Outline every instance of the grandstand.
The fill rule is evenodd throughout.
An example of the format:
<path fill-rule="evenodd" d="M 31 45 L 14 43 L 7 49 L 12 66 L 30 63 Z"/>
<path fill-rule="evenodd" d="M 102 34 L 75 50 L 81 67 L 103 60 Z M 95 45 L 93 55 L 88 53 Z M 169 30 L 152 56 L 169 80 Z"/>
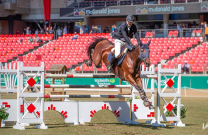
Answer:
<path fill-rule="evenodd" d="M 40 66 L 40 61 L 45 62 L 46 66 L 46 70 L 48 70 L 52 64 L 61 64 L 66 65 L 69 69 L 71 68 L 78 72 L 83 70 L 85 72 L 91 72 L 95 71 L 94 66 L 88 68 L 84 63 L 88 58 L 86 51 L 86 46 L 93 41 L 93 38 L 98 36 L 100 37 L 104 37 L 113 42 L 113 39 L 109 35 L 109 33 L 105 34 L 89 35 L 87 34 L 80 35 L 77 40 L 72 40 L 73 34 L 63 35 L 65 36 L 60 37 L 56 40 L 52 40 L 53 35 L 39 35 L 42 40 L 47 41 L 51 41 L 41 45 L 36 43 L 32 44 L 26 43 L 21 44 L 17 43 L 18 39 L 16 38 L 21 35 L 10 36 L 12 35 L 1 35 L 1 41 L 0 39 L 1 49 L 0 47 L 1 55 L 1 62 L 6 63 L 12 62 L 12 64 L 18 61 L 17 56 L 23 56 L 23 62 L 27 67 L 32 65 L 36 66 Z M 143 38 L 141 39 L 143 43 L 147 43 L 151 39 L 150 50 L 150 56 L 151 64 L 157 65 L 162 59 L 168 61 L 165 68 L 174 68 L 176 64 L 183 64 L 185 60 L 191 63 L 191 61 L 197 61 L 192 65 L 191 72 L 202 72 L 203 64 L 208 64 L 208 60 L 202 58 L 201 56 L 206 56 L 207 52 L 206 51 L 206 43 L 203 43 L 201 47 L 200 42 L 200 37 L 183 37 L 181 38 Z M 107 72 L 106 67 L 103 63 L 102 67 L 97 69 L 98 72 Z M 36 55 L 41 55 L 41 61 L 35 59 Z M 27 36 L 35 36 L 33 35 L 24 35 L 24 40 L 28 41 Z M 139 43 L 137 43 L 136 39 L 132 39 L 132 41 L 135 45 Z M 3 38 L 6 38 L 3 42 Z"/>
<path fill-rule="evenodd" d="M 75 0 L 47 0 L 40 1 L 32 0 L 3 0 L 0 4 L 0 51 L 1 57 L 0 61 L 4 64 L 9 63 L 15 63 L 19 60 L 23 60 L 25 66 L 32 66 L 30 65 L 40 66 L 41 61 L 45 62 L 47 71 L 52 64 L 64 64 L 68 68 L 77 72 L 106 72 L 106 66 L 103 64 L 101 68 L 96 69 L 94 65 L 92 67 L 88 67 L 84 64 L 88 58 L 86 54 L 86 46 L 91 43 L 94 37 L 104 37 L 113 42 L 114 42 L 109 33 L 102 33 L 104 28 L 108 27 L 111 33 L 111 26 L 115 24 L 118 28 L 121 23 L 124 22 L 128 14 L 134 15 L 134 23 L 138 29 L 138 33 L 143 43 L 151 40 L 150 49 L 150 56 L 151 64 L 157 64 L 161 62 L 161 60 L 167 60 L 167 65 L 163 68 L 172 68 L 177 66 L 177 64 L 184 64 L 185 60 L 190 64 L 192 73 L 201 73 L 205 71 L 208 60 L 206 59 L 207 53 L 206 47 L 207 43 L 203 41 L 204 29 L 201 29 L 201 22 L 208 22 L 208 7 L 207 0 Z M 88 31 L 86 34 L 81 34 L 77 40 L 71 40 L 75 32 L 80 32 L 80 28 L 85 24 Z M 32 37 L 34 41 L 36 36 L 35 37 L 34 31 L 38 29 L 39 32 L 38 37 L 44 42 L 40 43 L 29 43 L 27 39 Z M 59 27 L 63 30 L 65 26 L 68 34 L 66 34 L 58 37 L 57 31 Z M 52 33 L 48 34 L 39 34 L 47 27 L 52 27 Z M 91 28 L 95 25 L 97 26 L 99 33 L 95 34 L 90 34 Z M 34 34 L 25 34 L 23 29 L 26 27 L 30 27 Z M 185 24 L 184 29 L 177 29 L 180 24 Z M 21 36 L 24 39 L 22 44 L 18 43 Z M 133 37 L 132 41 L 136 46 L 137 42 Z M 41 56 L 41 60 L 37 60 L 37 56 Z"/>

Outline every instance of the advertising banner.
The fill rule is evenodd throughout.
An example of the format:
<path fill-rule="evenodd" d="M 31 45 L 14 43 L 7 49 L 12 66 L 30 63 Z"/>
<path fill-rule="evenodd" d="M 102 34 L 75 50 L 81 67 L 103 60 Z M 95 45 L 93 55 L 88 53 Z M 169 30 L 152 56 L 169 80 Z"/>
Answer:
<path fill-rule="evenodd" d="M 78 85 L 119 85 L 119 78 L 65 78 L 65 84 Z M 199 89 L 208 89 L 208 76 L 182 76 L 181 87 L 183 88 L 185 87 Z M 63 80 L 61 79 L 55 79 L 54 81 L 55 85 L 59 85 L 63 84 Z M 52 84 L 52 78 L 46 78 L 44 82 L 46 84 Z M 175 77 L 173 80 L 174 84 L 173 87 L 176 88 L 177 88 L 178 77 Z M 161 87 L 162 89 L 165 85 L 165 81 L 166 82 L 164 77 L 162 77 L 161 80 Z M 3 77 L 3 75 L 1 75 L 1 86 L 5 86 L 5 81 Z M 126 81 L 122 81 L 122 85 L 131 85 Z M 154 81 L 155 88 L 157 88 L 157 81 L 155 78 Z M 35 83 L 39 83 L 39 77 L 37 77 L 34 80 L 37 82 Z M 172 76 L 167 76 L 168 80 L 172 78 Z M 24 83 L 25 85 L 27 80 L 25 77 L 24 79 Z M 150 88 L 150 81 L 149 79 L 148 88 Z M 10 80 L 10 77 L 7 77 L 7 81 Z M 17 81 L 16 84 L 17 86 Z"/>
<path fill-rule="evenodd" d="M 186 13 L 195 13 L 208 12 L 208 3 L 176 3 L 178 4 L 174 4 L 156 5 L 158 4 L 150 5 L 133 5 L 127 6 L 129 5 L 123 6 L 116 6 L 110 7 L 112 6 L 106 7 L 90 7 L 70 8 L 60 8 L 60 17 L 66 17 L 75 16 L 79 17 L 84 16 L 98 16 L 96 17 L 105 16 L 122 16 L 131 14 L 132 15 L 138 15 L 157 14 L 167 14 Z"/>

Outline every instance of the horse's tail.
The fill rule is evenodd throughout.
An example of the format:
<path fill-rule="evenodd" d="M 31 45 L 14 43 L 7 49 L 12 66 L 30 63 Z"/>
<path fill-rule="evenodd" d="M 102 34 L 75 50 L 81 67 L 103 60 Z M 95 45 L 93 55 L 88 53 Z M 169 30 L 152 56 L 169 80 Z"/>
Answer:
<path fill-rule="evenodd" d="M 94 41 L 90 44 L 88 45 L 87 50 L 87 55 L 89 56 L 89 60 L 93 60 L 92 59 L 91 53 L 94 48 L 95 50 L 96 45 L 100 42 L 104 40 L 109 40 L 106 38 L 97 37 L 93 39 Z"/>

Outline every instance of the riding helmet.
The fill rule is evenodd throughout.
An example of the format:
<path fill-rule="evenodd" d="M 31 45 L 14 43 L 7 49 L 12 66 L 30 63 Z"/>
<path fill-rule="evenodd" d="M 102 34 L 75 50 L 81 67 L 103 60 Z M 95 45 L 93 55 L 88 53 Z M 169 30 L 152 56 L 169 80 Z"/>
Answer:
<path fill-rule="evenodd" d="M 129 14 L 126 18 L 126 21 L 130 22 L 134 22 L 134 16 L 130 15 Z"/>

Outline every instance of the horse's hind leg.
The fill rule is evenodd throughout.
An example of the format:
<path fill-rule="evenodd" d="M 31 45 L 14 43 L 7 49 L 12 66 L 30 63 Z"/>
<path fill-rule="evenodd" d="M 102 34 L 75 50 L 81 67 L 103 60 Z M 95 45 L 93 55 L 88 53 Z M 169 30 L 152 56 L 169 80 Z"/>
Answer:
<path fill-rule="evenodd" d="M 146 106 L 149 106 L 150 109 L 154 109 L 154 108 L 147 98 L 146 95 L 145 91 L 143 90 L 141 78 L 137 78 L 136 81 L 134 80 L 131 74 L 127 74 L 126 76 L 125 74 L 125 80 L 127 81 L 134 87 L 138 90 L 141 97 L 144 102 L 145 107 Z"/>
<path fill-rule="evenodd" d="M 140 89 L 139 93 L 141 97 L 144 102 L 145 107 L 146 106 L 149 106 L 150 109 L 154 109 L 154 107 L 149 101 L 143 88 L 142 82 L 141 78 L 136 78 L 136 82 L 139 87 L 141 90 Z M 137 89 L 137 88 L 136 87 L 136 89 Z M 140 91 L 141 91 L 141 92 L 140 93 Z"/>

